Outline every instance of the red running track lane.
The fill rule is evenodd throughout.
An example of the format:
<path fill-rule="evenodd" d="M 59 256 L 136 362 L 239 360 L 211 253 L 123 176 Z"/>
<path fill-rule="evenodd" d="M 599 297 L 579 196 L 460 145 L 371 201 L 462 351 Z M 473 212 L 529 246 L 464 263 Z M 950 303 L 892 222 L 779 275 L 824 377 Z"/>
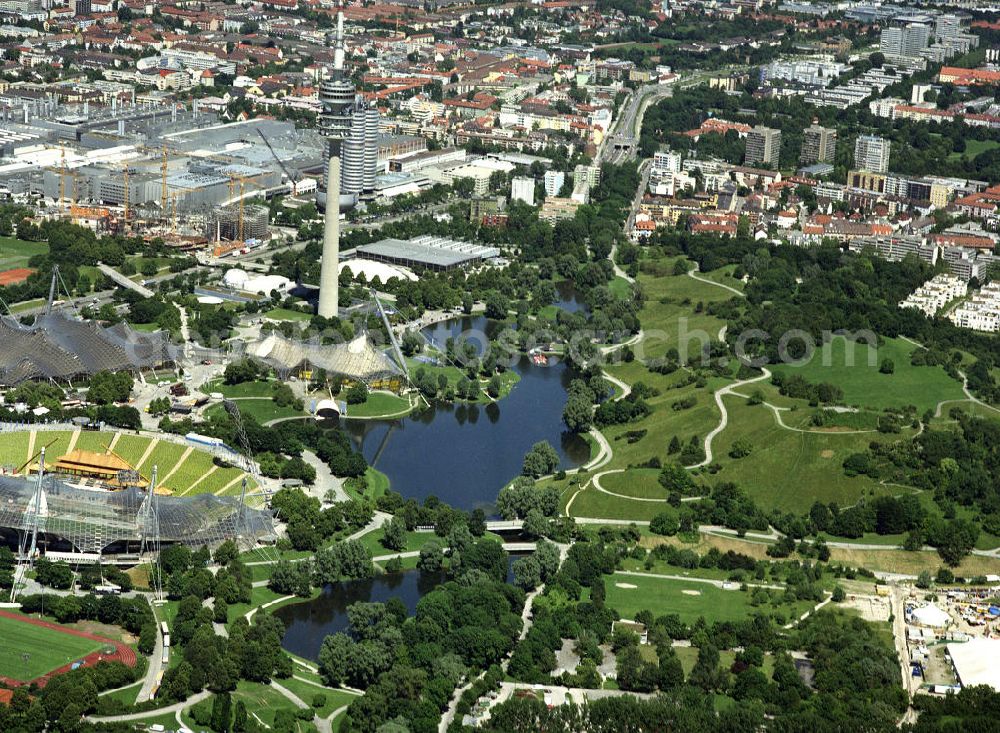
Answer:
<path fill-rule="evenodd" d="M 93 666 L 102 661 L 119 661 L 130 667 L 135 667 L 137 660 L 134 650 L 128 644 L 78 630 L 67 628 L 55 623 L 5 611 L 0 610 L 0 617 L 44 627 L 62 633 L 97 641 L 107 646 L 115 646 L 115 652 L 110 654 L 95 652 L 73 662 L 62 666 L 43 675 L 27 682 L 0 676 L 0 683 L 10 687 L 16 687 L 34 684 L 41 689 L 51 677 L 71 671 L 73 664 L 77 663 L 81 666 Z"/>

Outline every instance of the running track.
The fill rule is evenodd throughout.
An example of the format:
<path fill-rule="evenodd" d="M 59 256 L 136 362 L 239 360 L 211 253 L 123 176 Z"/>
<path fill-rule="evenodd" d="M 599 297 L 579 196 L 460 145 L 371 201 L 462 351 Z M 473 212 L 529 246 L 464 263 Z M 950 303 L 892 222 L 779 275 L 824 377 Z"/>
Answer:
<path fill-rule="evenodd" d="M 66 664 L 39 677 L 27 682 L 0 676 L 0 682 L 9 687 L 17 687 L 34 683 L 40 688 L 44 687 L 48 680 L 54 676 L 70 671 L 75 663 L 79 662 L 81 666 L 93 666 L 102 661 L 119 661 L 130 667 L 135 667 L 137 659 L 134 650 L 126 644 L 103 637 L 65 627 L 55 623 L 0 610 L 0 617 L 20 621 L 47 628 L 59 632 L 99 642 L 107 646 L 115 646 L 115 652 L 111 654 L 106 654 L 100 651 L 92 653 L 72 663 Z"/>

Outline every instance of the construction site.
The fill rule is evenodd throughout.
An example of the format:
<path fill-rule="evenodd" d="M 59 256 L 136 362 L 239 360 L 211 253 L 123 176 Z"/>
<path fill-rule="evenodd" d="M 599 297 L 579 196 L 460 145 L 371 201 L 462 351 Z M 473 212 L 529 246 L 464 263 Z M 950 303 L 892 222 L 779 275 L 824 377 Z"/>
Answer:
<path fill-rule="evenodd" d="M 160 238 L 181 251 L 205 249 L 217 256 L 265 242 L 269 235 L 264 201 L 277 195 L 314 196 L 318 179 L 310 174 L 323 168 L 324 145 L 316 131 L 296 129 L 293 123 L 268 120 L 223 123 L 213 114 L 131 105 L 115 105 L 112 109 L 58 116 L 58 109 L 51 119 L 32 118 L 30 122 L 6 121 L 9 134 L 0 143 L 6 164 L 0 166 L 0 192 L 15 200 L 30 201 L 47 217 L 69 217 L 73 222 L 101 232 L 140 233 L 147 238 Z"/>

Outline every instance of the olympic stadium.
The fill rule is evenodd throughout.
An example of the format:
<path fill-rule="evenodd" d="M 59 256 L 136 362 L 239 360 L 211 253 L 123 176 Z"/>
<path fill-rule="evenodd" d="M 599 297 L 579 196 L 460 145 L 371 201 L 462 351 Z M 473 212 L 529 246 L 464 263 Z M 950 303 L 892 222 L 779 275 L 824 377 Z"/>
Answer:
<path fill-rule="evenodd" d="M 241 504 L 237 498 L 202 494 L 191 496 L 162 496 L 133 485 L 120 491 L 75 486 L 55 476 L 46 475 L 40 480 L 36 477 L 0 476 L 0 539 L 14 548 L 26 534 L 37 532 L 37 546 L 47 554 L 58 553 L 98 556 L 106 560 L 137 558 L 140 552 L 169 544 L 215 547 L 230 538 L 243 544 L 271 543 L 276 539 L 271 512 L 265 509 L 253 509 Z"/>

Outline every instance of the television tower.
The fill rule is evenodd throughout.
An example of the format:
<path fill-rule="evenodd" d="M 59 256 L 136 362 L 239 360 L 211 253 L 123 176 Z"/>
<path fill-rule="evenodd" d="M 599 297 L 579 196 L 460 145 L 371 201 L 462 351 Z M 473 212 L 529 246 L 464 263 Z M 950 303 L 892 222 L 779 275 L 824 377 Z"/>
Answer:
<path fill-rule="evenodd" d="M 340 155 L 332 155 L 328 161 L 324 234 L 320 278 L 320 290 L 318 308 L 318 315 L 328 318 L 338 317 L 339 281 L 339 227 L 340 205 Z"/>

